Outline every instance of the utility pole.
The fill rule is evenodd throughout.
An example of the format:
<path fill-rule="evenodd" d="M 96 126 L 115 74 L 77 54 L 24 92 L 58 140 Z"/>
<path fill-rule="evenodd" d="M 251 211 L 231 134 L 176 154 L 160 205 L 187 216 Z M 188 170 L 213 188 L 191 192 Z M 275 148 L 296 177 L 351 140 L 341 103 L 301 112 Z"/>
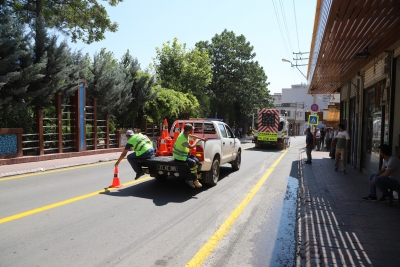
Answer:
<path fill-rule="evenodd" d="M 294 124 L 295 122 L 294 133 L 294 139 L 296 137 L 297 129 L 297 121 L 296 123 L 297 117 L 297 100 L 295 103 L 296 107 L 295 108 L 295 117 Z"/>
<path fill-rule="evenodd" d="M 254 113 L 252 113 L 252 130 L 254 130 Z"/>
<path fill-rule="evenodd" d="M 309 52 L 301 52 L 297 53 L 293 52 L 294 56 L 295 54 L 296 56 L 297 57 L 292 59 L 295 61 L 295 64 L 294 64 L 290 61 L 286 59 L 282 59 L 283 62 L 287 62 L 291 63 L 291 67 L 296 67 L 306 80 L 307 80 L 307 78 L 303 73 L 298 67 L 301 66 L 306 66 L 309 64 L 298 64 L 297 61 L 302 60 L 306 60 L 310 58 L 301 58 L 302 54 L 309 54 Z"/>

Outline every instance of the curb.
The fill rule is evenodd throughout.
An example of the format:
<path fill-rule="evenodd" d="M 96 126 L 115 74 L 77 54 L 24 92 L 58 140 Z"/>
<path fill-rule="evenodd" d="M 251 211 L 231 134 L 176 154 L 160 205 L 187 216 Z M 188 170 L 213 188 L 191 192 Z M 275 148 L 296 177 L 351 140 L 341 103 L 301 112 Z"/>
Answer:
<path fill-rule="evenodd" d="M 13 172 L 8 172 L 0 173 L 0 178 L 11 176 L 26 174 L 30 173 L 43 172 L 56 169 L 59 169 L 71 167 L 85 165 L 93 164 L 101 162 L 107 162 L 111 161 L 116 160 L 119 158 L 117 157 L 113 158 L 108 158 L 97 160 L 86 161 L 82 162 L 57 165 L 46 167 L 40 167 L 32 169 L 21 170 Z"/>

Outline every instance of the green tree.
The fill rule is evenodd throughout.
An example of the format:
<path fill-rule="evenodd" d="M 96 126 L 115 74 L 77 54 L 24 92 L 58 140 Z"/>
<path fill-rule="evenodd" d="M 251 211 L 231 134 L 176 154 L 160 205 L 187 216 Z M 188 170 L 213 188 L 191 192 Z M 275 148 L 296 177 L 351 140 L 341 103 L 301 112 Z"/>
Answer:
<path fill-rule="evenodd" d="M 32 96 L 31 102 L 39 109 L 46 108 L 53 105 L 54 95 L 57 92 L 62 92 L 64 97 L 70 96 L 76 89 L 79 76 L 79 67 L 74 60 L 73 56 L 70 49 L 65 41 L 57 45 L 57 36 L 48 37 L 46 29 L 44 25 L 43 19 L 39 18 L 37 20 L 35 40 L 35 54 L 34 52 L 35 62 L 46 62 L 46 68 L 42 70 L 43 77 L 32 83 L 32 84 L 28 90 Z"/>
<path fill-rule="evenodd" d="M 172 120 L 183 118 L 187 119 L 190 117 L 194 117 L 198 116 L 199 108 L 199 104 L 197 100 L 193 95 L 185 93 L 174 91 L 176 90 L 162 88 L 158 85 L 151 90 L 157 91 L 157 98 L 153 100 L 146 102 L 145 107 L 145 111 L 152 120 L 156 122 L 161 122 L 165 118 Z"/>
<path fill-rule="evenodd" d="M 117 23 L 113 23 L 109 18 L 105 7 L 96 0 L 60 0 L 56 1 L 42 0 L 0 0 L 0 4 L 4 4 L 12 8 L 17 15 L 21 22 L 33 25 L 37 17 L 43 17 L 47 27 L 56 29 L 71 36 L 72 41 L 76 42 L 79 39 L 89 44 L 95 41 L 99 41 L 105 39 L 104 35 L 106 31 L 116 32 L 118 28 Z M 124 0 L 102 0 L 107 2 L 111 6 L 115 6 Z"/>
<path fill-rule="evenodd" d="M 211 43 L 207 41 L 199 41 L 196 45 L 201 51 L 206 50 L 212 59 L 212 68 L 213 74 L 212 81 L 209 86 L 209 90 L 214 94 L 211 100 L 211 114 L 217 113 L 219 117 L 225 118 L 230 124 L 234 121 L 244 123 L 254 107 L 268 107 L 271 97 L 268 88 L 267 77 L 262 67 L 254 59 L 256 55 L 253 51 L 253 48 L 243 35 L 237 36 L 232 32 L 228 32 L 226 29 L 219 35 L 217 34 L 212 38 Z"/>
<path fill-rule="evenodd" d="M 196 48 L 189 50 L 186 48 L 186 44 L 178 44 L 178 39 L 174 38 L 173 42 L 164 43 L 162 48 L 156 48 L 156 57 L 154 60 L 154 64 L 155 70 L 160 79 L 160 83 L 162 87 L 172 89 L 179 92 L 192 94 L 197 98 L 200 103 L 200 113 L 202 117 L 209 113 L 209 97 L 210 93 L 207 89 L 212 77 L 211 64 L 211 60 L 206 50 L 200 50 Z"/>
<path fill-rule="evenodd" d="M 130 90 L 132 97 L 131 103 L 125 107 L 125 110 L 123 118 L 119 118 L 118 125 L 123 128 L 130 128 L 139 127 L 143 124 L 143 119 L 146 115 L 144 109 L 145 103 L 156 98 L 157 94 L 157 90 L 151 90 L 156 84 L 156 78 L 147 71 L 141 70 L 140 65 L 137 59 L 131 56 L 128 50 L 121 59 L 120 64 L 127 74 L 132 85 Z"/>
<path fill-rule="evenodd" d="M 107 114 L 116 116 L 121 114 L 123 107 L 127 106 L 131 102 L 132 96 L 130 90 L 132 86 L 132 83 L 129 76 L 128 76 L 115 58 L 112 52 L 107 52 L 104 48 L 93 56 L 93 61 L 89 69 L 89 73 L 87 77 L 87 99 L 98 98 L 99 112 L 104 115 Z"/>
<path fill-rule="evenodd" d="M 79 78 L 89 80 L 91 76 L 91 74 L 90 67 L 92 63 L 91 61 L 91 57 L 89 53 L 83 54 L 81 50 L 79 50 L 71 53 L 72 62 L 78 67 L 78 76 Z"/>
<path fill-rule="evenodd" d="M 2 127 L 9 127 L 8 122 L 8 117 L 11 105 L 13 110 L 24 109 L 28 104 L 31 96 L 28 91 L 29 88 L 33 82 L 43 77 L 41 73 L 45 66 L 45 62 L 34 63 L 32 55 L 33 50 L 30 44 L 30 39 L 28 35 L 24 33 L 24 28 L 14 17 L 14 13 L 4 5 L 0 5 L 0 102 L 2 119 Z M 13 117 L 9 120 L 16 122 L 25 120 L 17 116 L 24 114 L 13 112 Z M 22 127 L 18 125 L 12 124 L 13 127 Z"/>

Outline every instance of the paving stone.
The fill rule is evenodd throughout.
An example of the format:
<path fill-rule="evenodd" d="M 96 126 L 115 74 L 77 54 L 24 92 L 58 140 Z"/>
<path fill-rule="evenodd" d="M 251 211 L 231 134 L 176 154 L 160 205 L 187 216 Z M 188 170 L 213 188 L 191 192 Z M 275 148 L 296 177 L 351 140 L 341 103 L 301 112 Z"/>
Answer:
<path fill-rule="evenodd" d="M 308 230 L 303 232 L 302 238 L 308 240 L 300 242 L 300 246 L 313 245 L 313 249 L 303 250 L 303 254 L 308 252 L 310 255 L 302 255 L 312 262 L 311 252 L 317 252 L 321 256 L 319 265 L 324 266 L 400 266 L 400 216 L 400 203 L 396 201 L 392 207 L 386 203 L 361 201 L 361 197 L 368 195 L 368 184 L 367 180 L 368 174 L 361 173 L 347 165 L 348 174 L 344 175 L 331 171 L 333 167 L 333 161 L 327 158 L 327 152 L 313 152 L 313 165 L 301 165 L 300 187 L 304 189 L 304 194 L 299 194 L 299 201 L 305 204 L 298 206 L 302 209 L 298 216 L 306 216 L 311 213 L 312 220 L 306 219 L 297 221 L 303 223 L 303 228 Z M 307 261 L 297 261 L 297 266 L 306 266 Z M 300 159 L 305 157 L 304 152 L 300 152 Z M 379 244 L 384 244 L 379 248 Z"/>

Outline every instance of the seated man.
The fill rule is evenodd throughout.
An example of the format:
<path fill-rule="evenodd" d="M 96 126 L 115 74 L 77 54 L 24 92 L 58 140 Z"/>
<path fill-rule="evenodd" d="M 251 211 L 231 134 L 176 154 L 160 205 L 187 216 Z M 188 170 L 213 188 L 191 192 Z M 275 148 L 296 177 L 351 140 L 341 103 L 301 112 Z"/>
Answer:
<path fill-rule="evenodd" d="M 191 124 L 184 124 L 184 131 L 179 134 L 172 150 L 174 159 L 177 161 L 182 161 L 187 163 L 190 168 L 191 176 L 190 178 L 186 180 L 186 183 L 193 188 L 197 187 L 198 188 L 202 187 L 202 184 L 198 181 L 197 174 L 197 170 L 200 163 L 198 159 L 194 156 L 190 154 L 190 149 L 195 148 L 198 142 L 202 140 L 206 142 L 207 138 L 201 138 L 197 136 L 193 135 L 194 129 Z M 191 137 L 195 139 L 193 143 L 194 144 L 190 144 L 189 137 Z"/>
<path fill-rule="evenodd" d="M 376 174 L 371 174 L 369 177 L 369 185 L 370 191 L 368 196 L 361 199 L 366 200 L 377 200 L 376 191 L 376 186 L 381 190 L 383 194 L 379 201 L 379 202 L 383 202 L 388 198 L 390 189 L 396 190 L 400 189 L 400 183 L 399 185 L 400 175 L 400 161 L 397 157 L 391 156 L 390 147 L 385 144 L 379 146 L 380 151 L 380 155 L 383 159 L 383 166 L 381 170 Z"/>
<path fill-rule="evenodd" d="M 135 180 L 136 180 L 145 173 L 142 170 L 142 166 L 138 163 L 133 160 L 137 158 L 149 159 L 155 156 L 155 152 L 151 140 L 147 136 L 140 133 L 135 133 L 131 130 L 126 131 L 127 143 L 124 150 L 115 164 L 116 168 L 121 161 L 126 155 L 130 150 L 134 150 L 134 152 L 128 155 L 127 159 L 133 169 L 136 173 Z"/>

